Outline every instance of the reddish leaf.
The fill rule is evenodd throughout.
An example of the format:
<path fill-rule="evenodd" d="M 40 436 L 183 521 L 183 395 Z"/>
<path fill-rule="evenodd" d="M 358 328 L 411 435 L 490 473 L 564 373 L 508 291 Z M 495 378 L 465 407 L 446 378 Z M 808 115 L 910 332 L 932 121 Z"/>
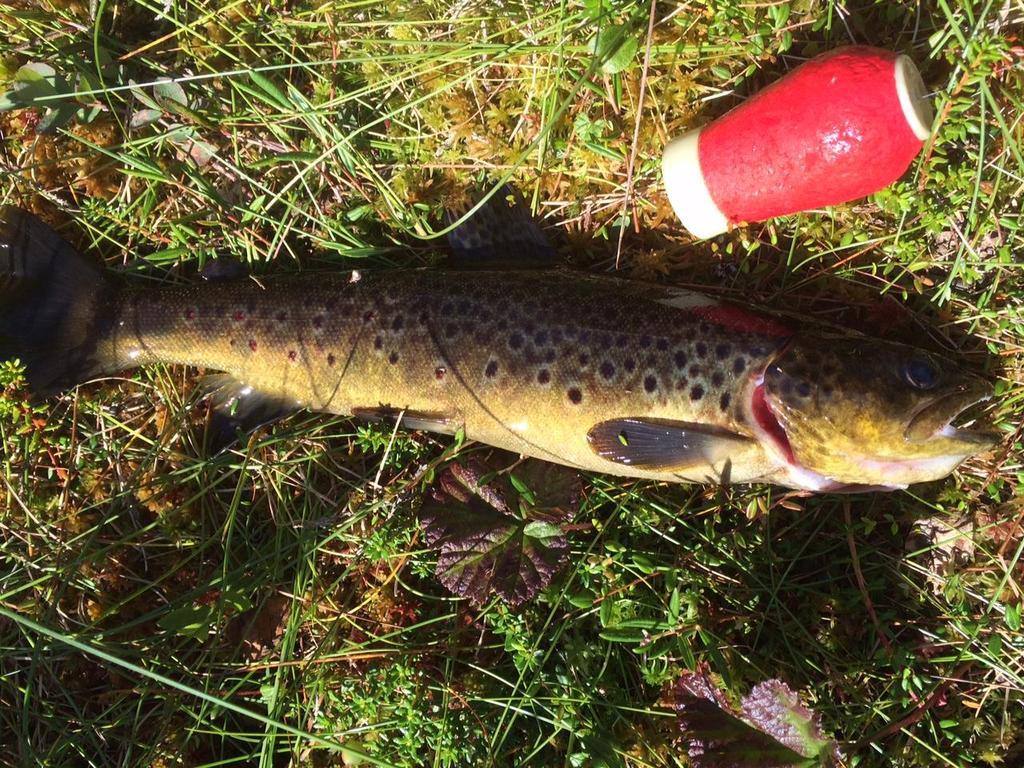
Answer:
<path fill-rule="evenodd" d="M 530 460 L 515 466 L 516 477 L 514 481 L 502 472 L 501 453 L 494 453 L 487 462 L 474 457 L 462 464 L 453 464 L 442 473 L 433 492 L 433 500 L 426 503 L 421 513 L 427 544 L 440 547 L 436 572 L 439 580 L 453 593 L 466 597 L 475 605 L 482 605 L 492 592 L 514 607 L 522 604 L 550 583 L 568 556 L 568 542 L 559 523 L 570 519 L 579 503 L 580 483 L 577 473 L 559 466 L 550 470 L 541 462 Z"/>

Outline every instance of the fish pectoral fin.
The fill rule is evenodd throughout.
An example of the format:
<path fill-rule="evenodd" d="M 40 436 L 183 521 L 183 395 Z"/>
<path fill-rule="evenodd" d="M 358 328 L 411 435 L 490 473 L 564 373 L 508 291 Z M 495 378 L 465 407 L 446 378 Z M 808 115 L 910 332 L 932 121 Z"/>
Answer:
<path fill-rule="evenodd" d="M 293 400 L 259 391 L 228 374 L 213 374 L 204 377 L 200 384 L 214 410 L 209 427 L 209 447 L 215 452 L 223 450 L 233 443 L 240 434 L 251 432 L 259 427 L 284 417 L 298 410 L 300 406 Z"/>
<path fill-rule="evenodd" d="M 441 412 L 404 410 L 388 406 L 378 406 L 374 407 L 361 407 L 352 409 L 352 416 L 372 421 L 387 421 L 393 423 L 396 419 L 400 419 L 400 426 L 407 429 L 427 431 L 444 434 L 454 434 L 462 423 Z"/>
<path fill-rule="evenodd" d="M 661 419 L 637 418 L 622 418 L 600 422 L 590 429 L 587 436 L 589 443 L 596 454 L 612 462 L 638 468 L 659 471 L 678 471 L 692 467 L 711 466 L 728 461 L 737 451 L 747 448 L 753 443 L 752 439 L 721 428 L 708 425 Z"/>

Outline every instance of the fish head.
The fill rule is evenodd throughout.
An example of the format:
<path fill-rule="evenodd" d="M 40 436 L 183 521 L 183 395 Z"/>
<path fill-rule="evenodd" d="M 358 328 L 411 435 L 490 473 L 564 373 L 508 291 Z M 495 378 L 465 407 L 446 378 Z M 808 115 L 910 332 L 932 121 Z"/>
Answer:
<path fill-rule="evenodd" d="M 999 442 L 997 434 L 983 429 L 953 425 L 966 423 L 969 409 L 992 396 L 992 386 L 981 377 L 965 372 L 946 358 L 905 345 L 864 338 L 832 337 L 793 338 L 766 367 L 752 394 L 754 417 L 789 463 L 797 485 L 824 490 L 841 490 L 845 486 L 899 487 L 944 477 L 967 458 Z"/>

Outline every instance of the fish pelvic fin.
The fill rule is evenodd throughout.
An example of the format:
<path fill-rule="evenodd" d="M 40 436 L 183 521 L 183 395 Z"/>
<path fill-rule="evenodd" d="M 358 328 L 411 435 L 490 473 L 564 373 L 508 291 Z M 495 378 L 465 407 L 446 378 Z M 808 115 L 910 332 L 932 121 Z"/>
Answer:
<path fill-rule="evenodd" d="M 0 360 L 18 360 L 24 365 L 30 389 L 35 396 L 44 397 L 68 389 L 93 377 L 122 368 L 122 362 L 114 359 L 112 349 L 103 343 L 114 320 L 120 291 L 116 281 L 98 265 L 88 260 L 37 216 L 16 208 L 0 207 Z"/>
<path fill-rule="evenodd" d="M 447 237 L 453 256 L 453 261 L 457 266 L 467 268 L 550 268 L 558 265 L 558 257 L 554 247 L 535 221 L 518 193 L 509 184 L 503 184 L 465 221 L 450 232 Z M 478 203 L 484 195 L 478 190 L 468 196 L 468 203 L 446 211 L 446 224 L 452 224 Z"/>
<path fill-rule="evenodd" d="M 296 402 L 284 396 L 265 393 L 240 381 L 229 373 L 207 375 L 200 381 L 200 389 L 204 396 L 208 397 L 213 410 L 207 429 L 206 446 L 212 453 L 218 453 L 236 443 L 241 436 L 251 433 L 261 427 L 290 415 L 301 408 Z"/>
<path fill-rule="evenodd" d="M 713 426 L 660 419 L 638 418 L 620 418 L 600 422 L 588 431 L 588 441 L 596 454 L 612 462 L 652 471 L 675 472 L 716 465 L 725 461 L 730 468 L 733 454 L 750 446 L 752 442 L 750 438 Z"/>

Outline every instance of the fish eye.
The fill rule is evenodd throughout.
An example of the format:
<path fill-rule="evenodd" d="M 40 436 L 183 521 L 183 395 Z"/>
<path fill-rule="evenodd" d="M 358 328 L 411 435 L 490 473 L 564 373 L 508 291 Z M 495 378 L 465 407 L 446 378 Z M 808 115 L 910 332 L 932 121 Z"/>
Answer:
<path fill-rule="evenodd" d="M 904 376 L 907 382 L 912 386 L 921 390 L 927 390 L 932 388 L 938 383 L 939 377 L 939 372 L 931 362 L 918 358 L 908 360 L 904 367 Z"/>

